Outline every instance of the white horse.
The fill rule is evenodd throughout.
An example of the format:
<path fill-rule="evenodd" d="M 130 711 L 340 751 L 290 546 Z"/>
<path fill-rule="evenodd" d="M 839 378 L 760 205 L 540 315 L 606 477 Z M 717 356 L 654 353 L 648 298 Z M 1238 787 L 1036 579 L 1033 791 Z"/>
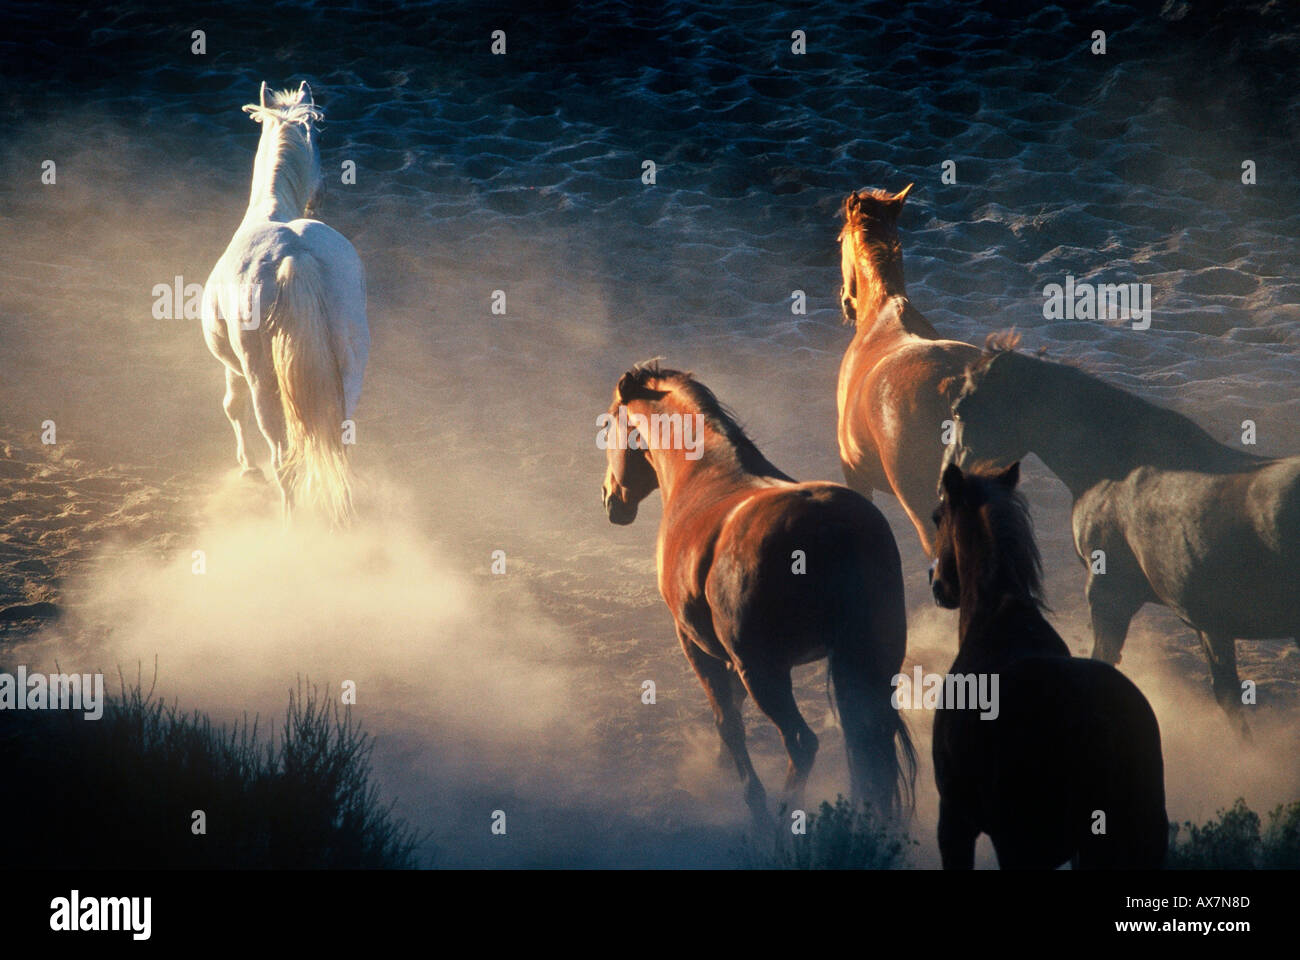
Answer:
<path fill-rule="evenodd" d="M 238 460 L 246 477 L 263 478 L 245 446 L 242 421 L 251 402 L 258 426 L 269 444 L 286 522 L 297 498 L 318 504 L 333 525 L 345 525 L 353 515 L 351 480 L 345 453 L 344 422 L 352 419 L 360 394 L 369 347 L 363 266 L 348 239 L 318 220 L 305 218 L 318 207 L 324 188 L 315 124 L 324 117 L 305 81 L 297 91 L 270 92 L 262 83 L 259 103 L 242 107 L 263 127 L 254 165 L 250 202 L 244 219 L 207 280 L 202 303 L 203 332 L 210 351 L 225 364 L 226 386 L 223 407 L 236 435 Z"/>

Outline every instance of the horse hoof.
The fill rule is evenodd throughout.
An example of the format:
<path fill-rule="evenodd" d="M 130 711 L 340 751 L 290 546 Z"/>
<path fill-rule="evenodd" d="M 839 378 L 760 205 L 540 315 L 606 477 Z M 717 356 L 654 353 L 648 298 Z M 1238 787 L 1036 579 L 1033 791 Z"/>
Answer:
<path fill-rule="evenodd" d="M 266 484 L 265 476 L 259 468 L 250 467 L 243 470 L 241 474 L 241 480 L 248 482 L 260 484 Z"/>

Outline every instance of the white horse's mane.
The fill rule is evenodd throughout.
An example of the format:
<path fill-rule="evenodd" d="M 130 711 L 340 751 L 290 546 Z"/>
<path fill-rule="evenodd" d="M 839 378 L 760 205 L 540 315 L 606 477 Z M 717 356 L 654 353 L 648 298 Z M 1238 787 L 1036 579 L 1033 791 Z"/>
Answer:
<path fill-rule="evenodd" d="M 323 120 L 324 116 L 323 110 L 313 102 L 302 102 L 306 93 L 302 88 L 298 90 L 267 90 L 268 103 L 264 106 L 260 104 L 245 104 L 242 109 L 258 122 L 272 119 L 285 124 L 300 124 L 305 125 Z"/>
<path fill-rule="evenodd" d="M 272 195 L 276 202 L 294 210 L 294 218 L 302 213 L 319 179 L 318 155 L 313 144 L 313 125 L 324 119 L 324 111 L 312 101 L 310 92 L 305 86 L 295 90 L 264 90 L 262 103 L 245 105 L 241 108 L 264 127 L 254 171 L 250 209 Z"/>

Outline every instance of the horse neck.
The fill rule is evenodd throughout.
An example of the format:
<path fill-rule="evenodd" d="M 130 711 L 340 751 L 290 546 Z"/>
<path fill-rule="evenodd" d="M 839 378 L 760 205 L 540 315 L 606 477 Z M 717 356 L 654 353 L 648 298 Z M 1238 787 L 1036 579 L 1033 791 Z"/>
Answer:
<path fill-rule="evenodd" d="M 268 126 L 263 132 L 255 159 L 249 204 L 244 219 L 244 224 L 268 221 L 289 222 L 302 216 L 305 201 L 295 195 L 286 166 L 294 161 L 279 148 L 280 133 Z"/>
<path fill-rule="evenodd" d="M 1122 390 L 1072 371 L 1069 380 L 1044 383 L 1042 377 L 1027 389 L 1016 389 L 1033 436 L 1028 438 L 1030 448 L 1067 487 L 1075 499 L 1104 479 L 1120 480 L 1140 465 L 1171 469 L 1229 470 L 1260 459 L 1222 446 L 1187 418 L 1153 405 Z M 1058 369 L 1034 360 L 1034 373 Z"/>
<path fill-rule="evenodd" d="M 1007 550 L 985 535 L 967 533 L 968 545 L 959 551 L 958 576 L 960 585 L 959 608 L 959 645 L 964 665 L 976 664 L 991 667 L 1019 656 L 1068 652 L 1041 613 L 1041 604 L 1029 587 L 1008 572 L 999 553 Z"/>
<path fill-rule="evenodd" d="M 1024 656 L 1068 654 L 1068 649 L 1043 617 L 1039 604 L 1031 597 L 1011 593 L 985 592 L 977 588 L 968 595 L 963 585 L 959 616 L 959 655 L 964 669 L 974 665 L 993 668 Z"/>
<path fill-rule="evenodd" d="M 790 478 L 768 461 L 753 445 L 733 440 L 706 417 L 700 447 L 700 456 L 696 459 L 688 459 L 686 450 L 668 447 L 652 449 L 649 454 L 655 470 L 664 504 L 665 521 L 674 510 L 703 498 L 710 499 L 740 487 L 780 481 L 792 482 Z M 661 411 L 661 413 L 681 413 L 683 417 L 696 415 L 697 411 Z"/>
<path fill-rule="evenodd" d="M 939 339 L 938 333 L 924 316 L 911 305 L 906 292 L 901 255 L 877 262 L 868 254 L 863 254 L 867 261 L 868 267 L 856 266 L 858 295 L 855 305 L 858 333 L 868 339 L 889 338 L 911 335 L 927 339 Z"/>

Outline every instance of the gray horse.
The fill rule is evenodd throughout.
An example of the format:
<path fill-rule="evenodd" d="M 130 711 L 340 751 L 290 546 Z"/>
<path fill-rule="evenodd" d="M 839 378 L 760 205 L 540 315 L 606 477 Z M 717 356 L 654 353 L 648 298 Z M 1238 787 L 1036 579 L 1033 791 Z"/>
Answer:
<path fill-rule="evenodd" d="M 982 460 L 1010 464 L 1032 451 L 1067 485 L 1074 499 L 1072 522 L 1075 548 L 1089 570 L 1086 590 L 1094 636 L 1093 658 L 1117 664 L 1132 616 L 1148 601 L 1166 605 L 1197 632 L 1208 659 L 1217 701 L 1233 717 L 1240 717 L 1241 691 L 1236 664 L 1235 639 L 1300 638 L 1300 457 L 1270 460 L 1222 445 L 1186 417 L 1150 403 L 1072 367 L 993 347 L 967 370 L 966 382 L 953 407 L 956 433 L 944 461 L 963 466 Z"/>

